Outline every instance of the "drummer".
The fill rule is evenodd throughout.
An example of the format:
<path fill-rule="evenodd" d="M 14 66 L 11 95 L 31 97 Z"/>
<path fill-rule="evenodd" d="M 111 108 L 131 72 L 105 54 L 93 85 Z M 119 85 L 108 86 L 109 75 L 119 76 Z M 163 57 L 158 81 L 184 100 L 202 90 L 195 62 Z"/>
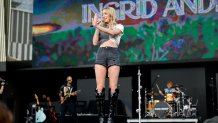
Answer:
<path fill-rule="evenodd" d="M 179 88 L 178 88 L 175 86 L 174 85 L 172 81 L 170 80 L 168 81 L 167 82 L 166 87 L 168 87 L 164 89 L 164 91 L 163 93 L 160 89 L 159 91 L 160 95 L 165 96 L 165 100 L 168 102 L 174 102 L 175 99 L 177 94 L 181 93 L 180 92 Z"/>

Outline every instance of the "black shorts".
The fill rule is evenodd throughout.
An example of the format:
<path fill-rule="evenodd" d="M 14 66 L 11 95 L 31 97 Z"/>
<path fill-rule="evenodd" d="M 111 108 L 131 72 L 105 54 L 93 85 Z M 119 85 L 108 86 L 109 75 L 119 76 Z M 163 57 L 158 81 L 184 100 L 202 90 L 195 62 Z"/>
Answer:
<path fill-rule="evenodd" d="M 120 54 L 118 48 L 110 47 L 99 47 L 99 48 L 97 52 L 95 63 L 95 64 L 99 64 L 105 66 L 107 68 L 111 66 L 115 65 L 119 66 L 120 64 Z"/>

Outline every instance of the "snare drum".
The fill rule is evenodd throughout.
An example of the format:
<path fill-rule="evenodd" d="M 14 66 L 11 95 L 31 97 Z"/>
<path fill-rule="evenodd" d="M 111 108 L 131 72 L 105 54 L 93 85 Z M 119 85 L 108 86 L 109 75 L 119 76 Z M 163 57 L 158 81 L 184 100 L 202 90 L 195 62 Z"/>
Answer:
<path fill-rule="evenodd" d="M 172 111 L 172 107 L 166 102 L 162 101 L 158 103 L 157 103 L 154 108 L 155 115 L 159 118 L 164 118 Z"/>
<path fill-rule="evenodd" d="M 173 94 L 166 94 L 165 96 L 165 100 L 168 102 L 174 102 L 175 98 L 175 95 Z"/>

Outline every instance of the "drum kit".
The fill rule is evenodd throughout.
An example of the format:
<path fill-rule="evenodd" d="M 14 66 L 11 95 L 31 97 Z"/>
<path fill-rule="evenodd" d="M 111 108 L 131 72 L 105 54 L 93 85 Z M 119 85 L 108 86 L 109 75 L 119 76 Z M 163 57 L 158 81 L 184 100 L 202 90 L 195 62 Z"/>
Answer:
<path fill-rule="evenodd" d="M 192 118 L 197 117 L 197 111 L 196 107 L 197 103 L 194 105 L 192 102 L 192 97 L 186 95 L 182 90 L 183 86 L 181 85 L 176 85 L 172 88 L 176 88 L 179 93 L 174 94 L 165 94 L 164 96 L 164 100 L 158 100 L 154 99 L 154 97 L 160 95 L 159 93 L 155 93 L 152 91 L 151 93 L 147 93 L 145 90 L 145 117 L 150 118 Z M 159 86 L 158 89 L 159 91 Z M 149 97 L 151 98 L 146 98 Z"/>

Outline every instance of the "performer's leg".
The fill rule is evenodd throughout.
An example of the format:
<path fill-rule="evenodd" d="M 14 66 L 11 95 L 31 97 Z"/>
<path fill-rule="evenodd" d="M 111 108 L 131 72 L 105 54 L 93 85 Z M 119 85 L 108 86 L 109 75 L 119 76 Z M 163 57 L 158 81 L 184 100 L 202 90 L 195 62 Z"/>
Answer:
<path fill-rule="evenodd" d="M 119 90 L 117 88 L 118 80 L 120 69 L 120 67 L 115 65 L 114 66 L 110 66 L 108 69 L 109 77 L 109 84 L 110 88 L 108 94 L 109 92 L 109 108 L 108 119 L 108 123 L 113 123 L 114 110 L 116 107 L 117 100 L 118 98 Z"/>
<path fill-rule="evenodd" d="M 73 123 L 77 123 L 77 119 L 76 106 L 76 102 L 72 102 L 68 104 L 70 105 L 68 107 L 72 116 L 73 121 L 71 122 Z"/>
<path fill-rule="evenodd" d="M 105 66 L 97 64 L 95 64 L 95 72 L 96 80 L 96 84 L 97 88 L 96 86 L 98 93 L 102 93 L 101 92 L 105 86 L 105 82 L 106 74 L 107 70 Z"/>
<path fill-rule="evenodd" d="M 105 89 L 104 91 L 105 83 L 106 74 L 107 70 L 106 67 L 102 65 L 96 64 L 95 67 L 96 83 L 96 87 L 97 85 L 95 92 L 96 92 L 96 96 L 97 110 L 99 115 L 99 119 L 100 123 L 103 123 L 104 121 L 104 111 L 105 95 Z"/>
<path fill-rule="evenodd" d="M 109 88 L 110 88 L 112 93 L 114 93 L 117 88 L 119 75 L 120 71 L 120 66 L 112 65 L 114 66 L 110 66 L 108 69 L 109 84 Z"/>
<path fill-rule="evenodd" d="M 61 110 L 60 119 L 60 123 L 64 123 L 64 119 L 67 109 L 66 104 L 61 104 Z"/>
<path fill-rule="evenodd" d="M 96 99 L 97 111 L 99 115 L 99 119 L 101 123 L 102 122 L 104 121 L 104 116 L 105 112 L 104 107 L 105 109 L 105 89 L 103 88 L 101 92 L 102 93 L 98 93 L 96 89 L 95 93 L 96 91 Z"/>
<path fill-rule="evenodd" d="M 117 88 L 113 94 L 109 88 L 109 108 L 108 119 L 108 123 L 112 123 L 115 121 L 113 120 L 114 114 L 116 112 L 114 112 L 116 108 L 117 104 L 118 97 L 119 91 Z"/>

